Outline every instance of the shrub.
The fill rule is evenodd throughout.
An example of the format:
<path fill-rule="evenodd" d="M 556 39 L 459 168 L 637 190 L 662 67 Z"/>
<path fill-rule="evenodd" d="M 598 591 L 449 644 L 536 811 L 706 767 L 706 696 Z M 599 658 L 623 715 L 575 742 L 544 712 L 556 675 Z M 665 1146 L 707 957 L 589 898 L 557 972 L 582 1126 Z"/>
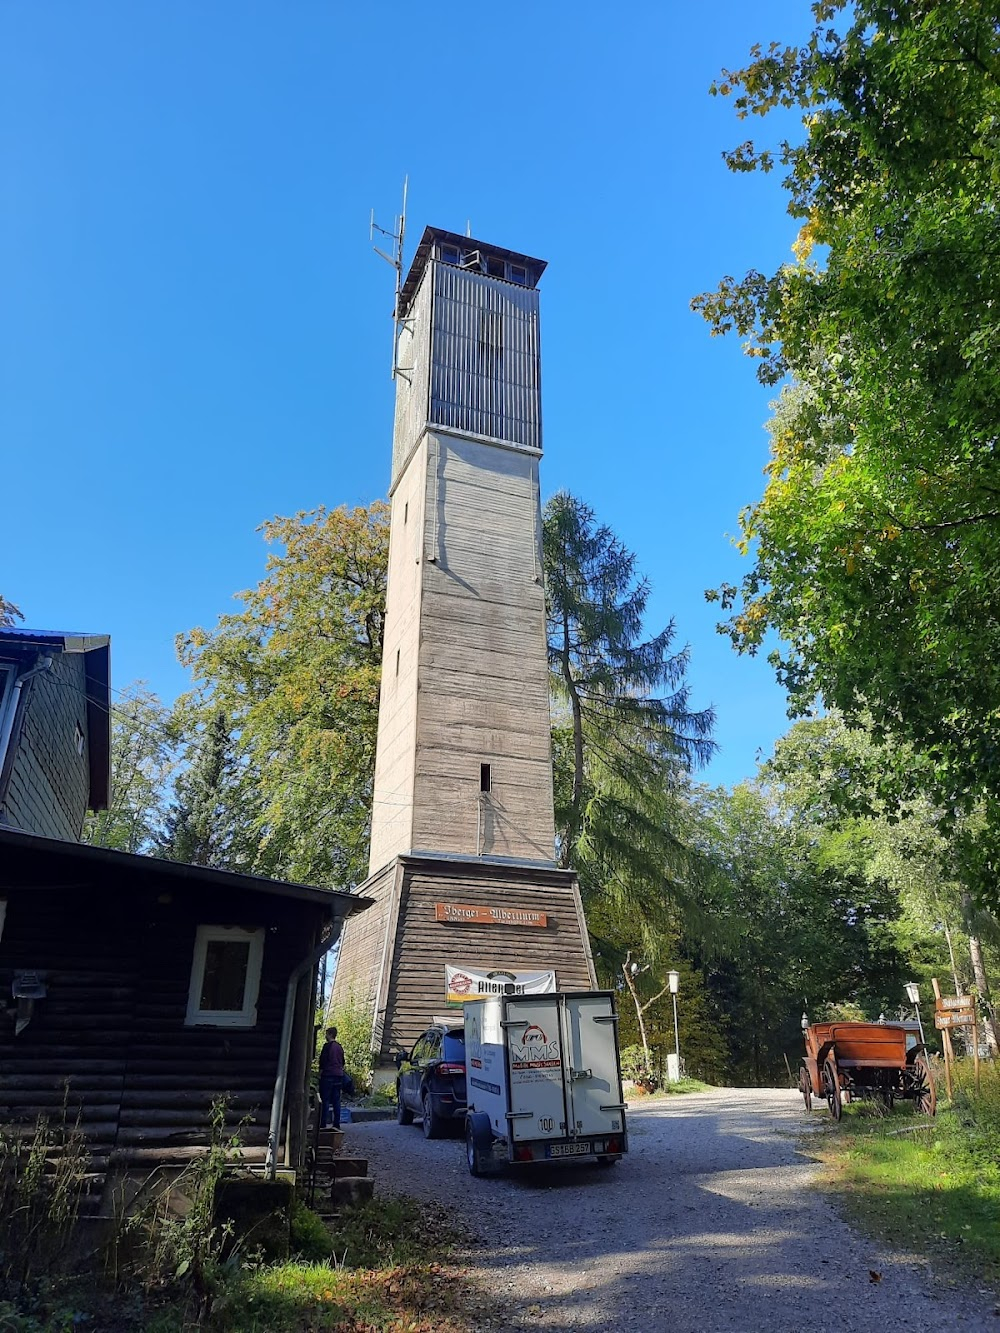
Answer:
<path fill-rule="evenodd" d="M 338 1030 L 338 1039 L 344 1049 L 346 1069 L 354 1079 L 356 1094 L 361 1095 L 369 1093 L 372 1087 L 373 1057 L 371 1048 L 373 1025 L 370 1010 L 351 993 L 346 1002 L 331 1010 L 327 1026 L 336 1026 Z"/>
<path fill-rule="evenodd" d="M 291 1221 L 291 1248 L 293 1253 L 303 1260 L 310 1262 L 329 1262 L 332 1252 L 332 1244 L 331 1235 L 321 1217 L 296 1198 L 293 1203 Z"/>
<path fill-rule="evenodd" d="M 620 1055 L 622 1077 L 631 1080 L 638 1086 L 651 1088 L 656 1086 L 657 1079 L 650 1065 L 647 1061 L 642 1047 L 637 1044 L 623 1048 Z"/>

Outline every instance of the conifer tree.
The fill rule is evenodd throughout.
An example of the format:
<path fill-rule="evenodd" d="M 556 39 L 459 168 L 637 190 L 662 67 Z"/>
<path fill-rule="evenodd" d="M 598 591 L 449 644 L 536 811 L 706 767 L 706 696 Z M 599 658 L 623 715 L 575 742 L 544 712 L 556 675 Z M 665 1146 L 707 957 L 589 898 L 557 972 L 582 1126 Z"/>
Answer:
<path fill-rule="evenodd" d="M 169 859 L 199 866 L 235 869 L 232 825 L 235 812 L 233 770 L 230 735 L 225 713 L 219 708 L 211 716 L 204 732 L 192 746 L 190 766 L 178 777 L 175 785 L 174 800 L 165 821 L 165 830 L 158 849 L 160 854 Z"/>
<path fill-rule="evenodd" d="M 554 731 L 556 810 L 560 862 L 577 870 L 587 902 L 603 897 L 639 906 L 648 924 L 672 897 L 682 896 L 680 868 L 687 856 L 678 834 L 680 796 L 689 770 L 712 754 L 713 709 L 692 710 L 687 680 L 688 648 L 674 649 L 673 621 L 651 638 L 642 638 L 650 584 L 636 572 L 636 558 L 583 502 L 564 492 L 548 502 L 543 527 L 548 613 L 549 659 L 557 713 Z"/>

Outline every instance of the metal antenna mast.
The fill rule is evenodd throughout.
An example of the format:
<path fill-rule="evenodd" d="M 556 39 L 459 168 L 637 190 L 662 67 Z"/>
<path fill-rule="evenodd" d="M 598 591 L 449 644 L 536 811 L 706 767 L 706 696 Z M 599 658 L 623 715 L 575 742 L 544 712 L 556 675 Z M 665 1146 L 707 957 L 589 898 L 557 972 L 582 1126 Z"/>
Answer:
<path fill-rule="evenodd" d="M 403 185 L 401 214 L 395 218 L 391 230 L 379 226 L 375 221 L 374 207 L 371 211 L 369 240 L 373 242 L 376 231 L 393 242 L 393 254 L 387 254 L 376 245 L 372 246 L 375 252 L 395 269 L 395 291 L 393 317 L 393 342 L 391 374 L 393 378 L 399 373 L 398 358 L 398 344 L 400 328 L 403 322 L 400 307 L 408 183 L 408 176 L 405 176 Z"/>

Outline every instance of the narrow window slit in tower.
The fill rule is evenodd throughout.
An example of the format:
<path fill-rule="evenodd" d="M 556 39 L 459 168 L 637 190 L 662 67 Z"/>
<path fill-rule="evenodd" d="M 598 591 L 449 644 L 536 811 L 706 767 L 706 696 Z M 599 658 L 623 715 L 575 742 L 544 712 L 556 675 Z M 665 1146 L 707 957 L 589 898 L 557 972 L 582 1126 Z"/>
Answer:
<path fill-rule="evenodd" d="M 404 505 L 404 514 L 403 519 L 404 525 L 406 525 L 408 516 L 408 501 Z"/>
<path fill-rule="evenodd" d="M 480 791 L 488 794 L 491 790 L 491 765 L 488 763 L 482 763 L 480 767 Z"/>
<path fill-rule="evenodd" d="M 395 673 L 397 677 L 399 673 L 400 659 L 400 649 L 397 649 L 396 655 L 395 666 Z"/>

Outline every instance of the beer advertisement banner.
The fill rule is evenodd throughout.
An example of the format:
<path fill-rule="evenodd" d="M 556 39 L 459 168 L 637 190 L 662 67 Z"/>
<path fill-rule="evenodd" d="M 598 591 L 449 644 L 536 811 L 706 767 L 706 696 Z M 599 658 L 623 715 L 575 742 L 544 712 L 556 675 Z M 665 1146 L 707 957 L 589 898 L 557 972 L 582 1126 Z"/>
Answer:
<path fill-rule="evenodd" d="M 553 993 L 556 989 L 556 976 L 554 970 L 535 972 L 518 972 L 506 970 L 483 971 L 471 968 L 445 965 L 447 1004 L 459 1007 L 464 1001 L 491 995 L 509 994 L 518 995 Z"/>

